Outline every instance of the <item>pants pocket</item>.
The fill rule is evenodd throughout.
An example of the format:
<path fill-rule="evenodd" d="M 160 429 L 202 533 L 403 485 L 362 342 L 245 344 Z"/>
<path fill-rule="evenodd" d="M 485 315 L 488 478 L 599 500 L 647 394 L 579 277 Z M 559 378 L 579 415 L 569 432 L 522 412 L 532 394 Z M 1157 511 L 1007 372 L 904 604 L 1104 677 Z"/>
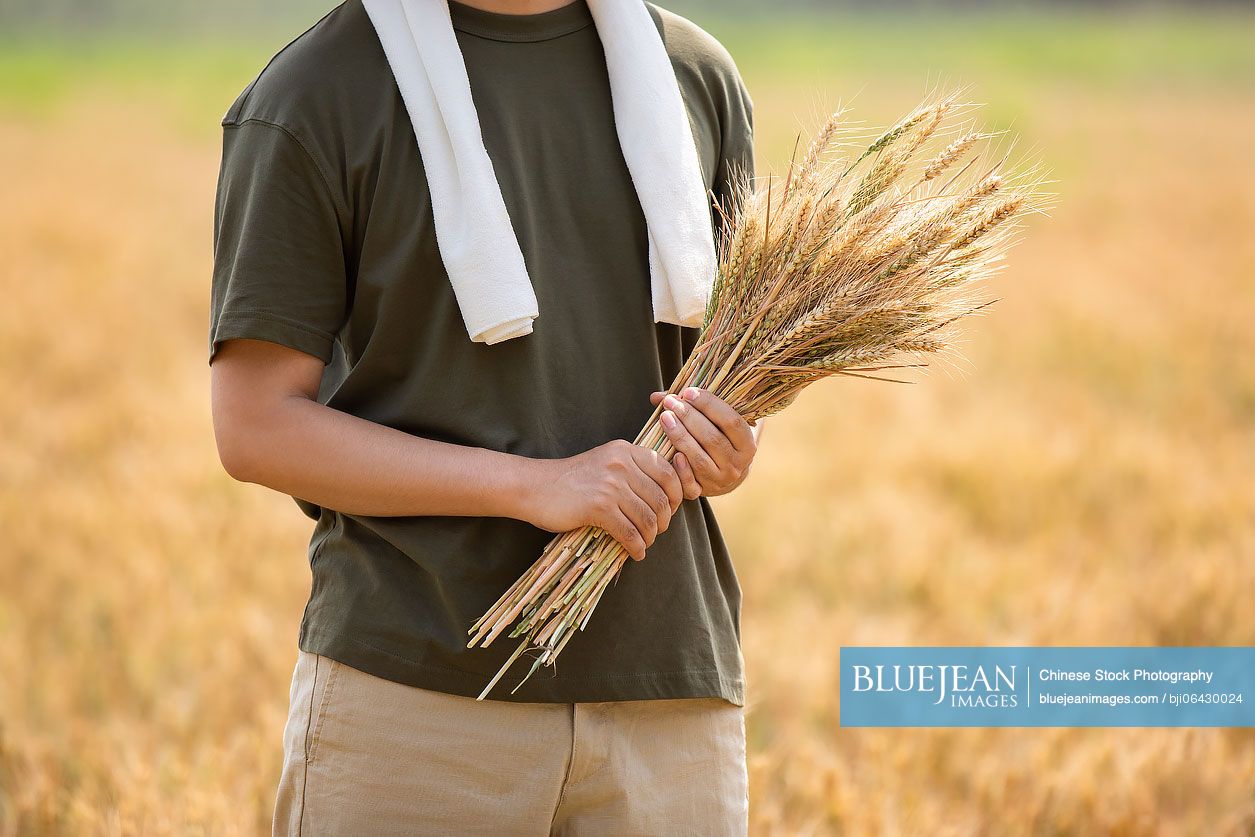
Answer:
<path fill-rule="evenodd" d="M 337 677 L 342 667 L 340 663 L 324 656 L 315 654 L 313 679 L 304 749 L 304 759 L 307 764 L 312 763 L 317 756 L 318 746 L 327 718 L 329 705 L 334 694 Z"/>
<path fill-rule="evenodd" d="M 328 706 L 341 664 L 320 655 L 298 650 L 298 657 L 292 679 L 289 710 L 284 732 L 284 762 L 276 797 L 272 834 L 277 837 L 301 834 L 305 823 L 306 787 L 310 761 L 314 756 L 328 712 Z"/>

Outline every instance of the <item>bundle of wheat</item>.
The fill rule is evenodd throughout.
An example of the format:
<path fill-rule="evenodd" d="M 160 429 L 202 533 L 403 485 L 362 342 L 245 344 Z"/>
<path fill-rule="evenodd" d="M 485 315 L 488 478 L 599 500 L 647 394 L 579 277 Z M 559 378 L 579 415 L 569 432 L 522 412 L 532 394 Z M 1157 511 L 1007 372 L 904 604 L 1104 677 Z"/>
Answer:
<path fill-rule="evenodd" d="M 1040 205 L 1039 179 L 1031 168 L 1013 176 L 1003 173 L 1007 158 L 992 147 L 992 135 L 958 124 L 970 107 L 953 94 L 931 99 L 864 146 L 838 110 L 823 126 L 800 159 L 795 158 L 782 182 L 744 183 L 725 218 L 727 234 L 721 240 L 718 268 L 700 339 L 668 391 L 700 386 L 725 400 L 751 423 L 786 408 L 806 385 L 830 375 L 882 378 L 877 372 L 925 365 L 922 357 L 952 351 L 955 322 L 990 303 L 977 297 L 978 285 L 996 271 L 1013 238 L 1017 218 Z M 524 681 L 543 664 L 552 665 L 566 644 L 587 623 L 598 602 L 629 556 L 619 543 L 596 527 L 586 527 L 554 537 L 537 562 L 471 627 L 469 647 L 487 646 L 507 629 L 523 641 L 479 697 L 484 698 L 517 659 L 531 648 L 537 656 Z M 659 422 L 662 406 L 658 406 L 635 441 L 669 458 L 675 453 Z M 846 149 L 863 147 L 852 160 Z"/>

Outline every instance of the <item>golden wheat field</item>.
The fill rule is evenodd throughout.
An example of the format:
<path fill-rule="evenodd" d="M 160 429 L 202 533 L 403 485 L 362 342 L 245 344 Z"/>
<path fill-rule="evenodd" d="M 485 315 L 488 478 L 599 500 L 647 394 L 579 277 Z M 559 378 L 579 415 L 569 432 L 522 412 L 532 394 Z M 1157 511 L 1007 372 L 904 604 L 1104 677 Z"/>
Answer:
<path fill-rule="evenodd" d="M 951 729 L 839 729 L 837 651 L 842 644 L 1255 645 L 1255 163 L 1255 85 L 1249 64 L 1213 62 L 1206 72 L 1139 75 L 1012 65 L 1010 48 L 965 69 L 997 126 L 1012 126 L 1049 166 L 1058 198 L 1050 219 L 1035 219 L 991 292 L 1001 300 L 968 329 L 965 366 L 907 386 L 848 380 L 820 383 L 769 425 L 747 485 L 715 504 L 744 586 L 743 638 L 748 669 L 752 831 L 756 834 L 1255 834 L 1255 730 Z M 269 824 L 298 621 L 308 590 L 307 521 L 287 497 L 229 480 L 218 464 L 210 429 L 206 354 L 212 201 L 222 111 L 279 41 L 199 75 L 145 83 L 133 69 L 75 75 L 47 103 L 15 95 L 0 99 L 0 492 L 0 834 L 254 834 Z M 932 80 L 912 65 L 878 75 L 856 55 L 835 69 L 780 49 L 736 50 L 757 106 L 760 170 L 782 165 L 796 132 L 842 97 L 860 117 L 881 124 L 914 102 Z M 1252 35 L 1247 18 L 1213 25 Z"/>

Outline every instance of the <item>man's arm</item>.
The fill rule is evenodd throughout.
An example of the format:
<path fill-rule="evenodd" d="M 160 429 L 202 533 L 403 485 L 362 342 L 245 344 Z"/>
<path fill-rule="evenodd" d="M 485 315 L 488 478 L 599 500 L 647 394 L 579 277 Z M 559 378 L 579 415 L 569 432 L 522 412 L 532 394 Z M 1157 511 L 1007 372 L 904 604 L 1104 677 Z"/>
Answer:
<path fill-rule="evenodd" d="M 541 460 L 422 438 L 327 407 L 316 400 L 324 365 L 317 357 L 271 342 L 236 338 L 223 343 L 211 365 L 213 422 L 220 458 L 228 473 L 238 480 L 260 484 L 319 505 L 352 514 L 379 516 L 438 515 L 511 517 L 557 533 L 589 524 L 603 528 L 623 544 L 634 558 L 641 559 L 683 499 L 683 489 L 675 470 L 656 453 L 620 440 L 567 459 Z"/>

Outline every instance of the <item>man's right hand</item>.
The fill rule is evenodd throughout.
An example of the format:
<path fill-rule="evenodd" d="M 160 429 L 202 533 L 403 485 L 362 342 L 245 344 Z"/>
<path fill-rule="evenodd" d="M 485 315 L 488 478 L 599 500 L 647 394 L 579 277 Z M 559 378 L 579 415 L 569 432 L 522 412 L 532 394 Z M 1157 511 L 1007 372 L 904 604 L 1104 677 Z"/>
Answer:
<path fill-rule="evenodd" d="M 622 544 L 633 559 L 641 560 L 658 535 L 667 530 L 671 518 L 684 498 L 682 485 L 674 467 L 656 452 L 623 440 L 615 440 L 576 456 L 554 460 L 533 460 L 535 477 L 529 490 L 527 521 L 548 531 L 563 532 L 589 525 L 600 527 Z"/>

